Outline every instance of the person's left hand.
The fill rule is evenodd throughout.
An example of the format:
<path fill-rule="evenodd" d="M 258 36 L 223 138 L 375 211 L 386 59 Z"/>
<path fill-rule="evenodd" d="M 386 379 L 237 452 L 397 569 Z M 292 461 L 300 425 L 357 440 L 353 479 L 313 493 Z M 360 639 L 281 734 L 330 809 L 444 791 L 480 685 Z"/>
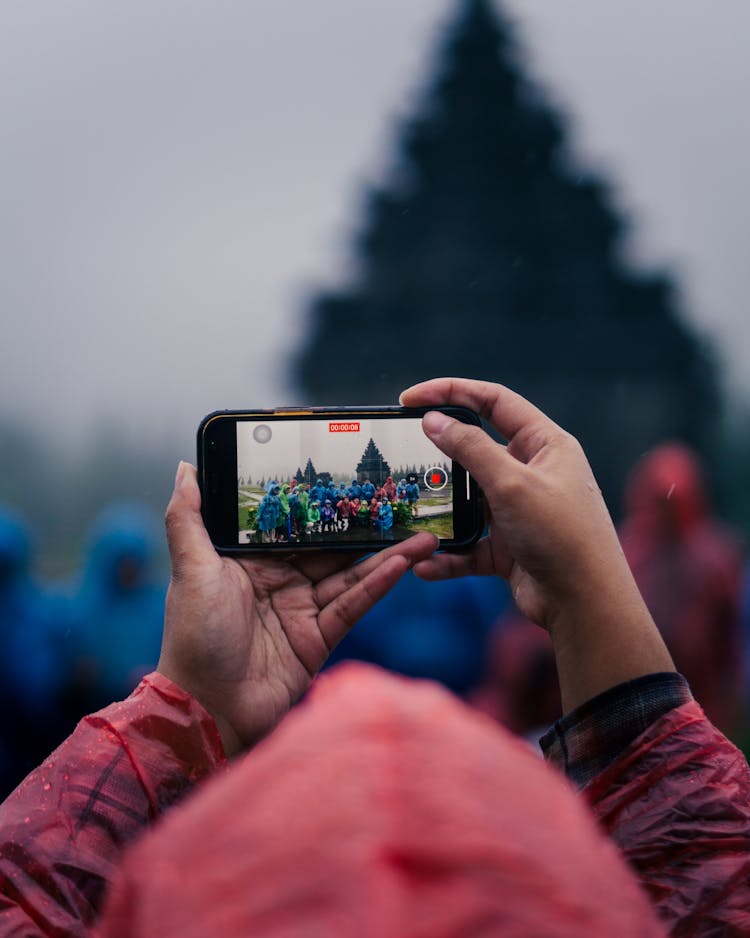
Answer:
<path fill-rule="evenodd" d="M 200 496 L 195 467 L 181 462 L 165 519 L 172 565 L 172 576 L 167 598 L 163 641 L 158 670 L 196 698 L 214 717 L 228 757 L 249 746 L 271 730 L 308 687 L 330 653 L 358 619 L 383 597 L 412 565 L 430 556 L 437 547 L 437 538 L 424 532 L 358 562 L 345 552 L 308 552 L 238 559 L 219 556 L 210 541 L 200 511 Z"/>

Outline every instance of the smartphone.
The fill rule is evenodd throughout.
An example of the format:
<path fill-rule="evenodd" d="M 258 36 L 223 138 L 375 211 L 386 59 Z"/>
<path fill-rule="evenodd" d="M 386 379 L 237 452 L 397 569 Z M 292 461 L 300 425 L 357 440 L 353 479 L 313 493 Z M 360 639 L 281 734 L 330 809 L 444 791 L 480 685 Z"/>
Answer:
<path fill-rule="evenodd" d="M 441 550 L 469 546 L 480 536 L 484 524 L 478 487 L 463 466 L 449 460 L 423 433 L 421 422 L 426 411 L 439 409 L 464 422 L 481 425 L 478 415 L 462 407 L 420 408 L 382 407 L 286 409 L 214 412 L 203 419 L 197 433 L 198 471 L 204 520 L 215 549 L 225 554 L 316 549 L 378 550 L 424 529 L 436 533 Z"/>

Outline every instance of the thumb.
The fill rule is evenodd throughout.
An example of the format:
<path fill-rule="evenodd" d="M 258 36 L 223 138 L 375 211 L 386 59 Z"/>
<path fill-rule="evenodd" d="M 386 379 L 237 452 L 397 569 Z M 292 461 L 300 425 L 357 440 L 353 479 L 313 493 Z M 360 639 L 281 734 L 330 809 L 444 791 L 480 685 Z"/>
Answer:
<path fill-rule="evenodd" d="M 493 495 L 500 480 L 518 472 L 522 464 L 509 454 L 504 446 L 493 441 L 481 427 L 459 421 L 442 412 L 430 411 L 423 417 L 423 430 L 445 455 L 459 462 L 472 476 L 487 496 Z"/>
<path fill-rule="evenodd" d="M 217 556 L 205 527 L 201 513 L 201 496 L 195 467 L 185 462 L 180 462 L 176 474 L 174 489 L 166 511 L 165 522 L 166 534 L 172 565 L 173 575 L 177 577 L 183 574 L 188 566 L 195 563 L 204 563 L 215 560 Z"/>

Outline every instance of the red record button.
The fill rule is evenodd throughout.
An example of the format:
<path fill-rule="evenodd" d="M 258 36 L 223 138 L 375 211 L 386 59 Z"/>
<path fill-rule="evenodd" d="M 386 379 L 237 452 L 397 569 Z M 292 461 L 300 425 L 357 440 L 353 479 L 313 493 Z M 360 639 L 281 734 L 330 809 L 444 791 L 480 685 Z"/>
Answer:
<path fill-rule="evenodd" d="M 433 491 L 440 491 L 448 484 L 448 476 L 444 468 L 436 466 L 428 469 L 424 475 L 424 482 L 427 488 Z"/>

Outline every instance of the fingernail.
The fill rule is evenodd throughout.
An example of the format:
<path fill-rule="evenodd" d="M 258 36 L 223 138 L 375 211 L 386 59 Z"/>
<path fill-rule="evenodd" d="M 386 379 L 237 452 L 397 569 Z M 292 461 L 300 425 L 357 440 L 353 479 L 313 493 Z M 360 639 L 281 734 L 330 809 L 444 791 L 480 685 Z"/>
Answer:
<path fill-rule="evenodd" d="M 187 465 L 184 461 L 180 461 L 177 468 L 174 486 L 176 490 L 181 486 L 185 473 L 186 465 Z"/>
<path fill-rule="evenodd" d="M 417 385 L 411 385 L 402 391 L 399 396 L 399 404 L 403 406 L 404 398 L 407 395 L 411 392 L 413 388 L 417 387 Z"/>
<path fill-rule="evenodd" d="M 441 412 L 435 411 L 430 411 L 423 417 L 423 428 L 428 435 L 439 435 L 453 422 L 453 418 Z"/>

